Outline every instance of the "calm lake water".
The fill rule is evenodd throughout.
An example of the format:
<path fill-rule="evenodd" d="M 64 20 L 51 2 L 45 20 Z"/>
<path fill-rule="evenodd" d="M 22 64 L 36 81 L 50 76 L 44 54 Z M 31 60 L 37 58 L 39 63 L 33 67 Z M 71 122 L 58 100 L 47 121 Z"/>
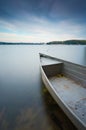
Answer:
<path fill-rule="evenodd" d="M 57 46 L 53 45 L 49 46 L 49 45 L 45 46 L 41 45 L 32 45 L 34 46 L 28 45 L 1 45 L 0 48 L 0 130 L 70 130 L 77 130 L 55 102 L 50 95 L 42 82 L 41 78 L 39 60 L 39 52 L 49 54 L 56 57 L 70 61 L 76 63 L 84 65 L 86 65 L 86 46 L 61 46 L 57 45 Z"/>

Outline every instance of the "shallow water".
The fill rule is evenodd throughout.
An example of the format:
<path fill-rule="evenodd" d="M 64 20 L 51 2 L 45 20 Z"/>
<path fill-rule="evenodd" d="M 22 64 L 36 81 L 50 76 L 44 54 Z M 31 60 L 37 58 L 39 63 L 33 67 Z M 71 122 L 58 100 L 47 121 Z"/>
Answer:
<path fill-rule="evenodd" d="M 84 46 L 48 46 L 42 46 L 35 45 L 37 46 L 25 45 L 1 45 L 0 48 L 0 130 L 38 130 L 36 129 L 43 130 L 69 130 L 76 129 L 66 116 L 58 106 L 52 98 L 46 89 L 43 83 L 42 83 L 40 71 L 39 58 L 39 52 L 48 54 L 76 63 L 84 65 L 86 65 L 86 47 Z"/>

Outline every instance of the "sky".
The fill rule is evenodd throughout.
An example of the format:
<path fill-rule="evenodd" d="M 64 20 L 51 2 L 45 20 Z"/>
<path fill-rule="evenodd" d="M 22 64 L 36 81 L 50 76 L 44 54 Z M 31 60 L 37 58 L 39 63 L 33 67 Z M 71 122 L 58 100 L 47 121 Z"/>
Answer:
<path fill-rule="evenodd" d="M 57 41 L 61 41 L 73 39 L 85 39 L 86 41 L 86 0 L 0 0 L 0 41 L 5 42 L 30 42 L 37 43 L 42 42 Z"/>

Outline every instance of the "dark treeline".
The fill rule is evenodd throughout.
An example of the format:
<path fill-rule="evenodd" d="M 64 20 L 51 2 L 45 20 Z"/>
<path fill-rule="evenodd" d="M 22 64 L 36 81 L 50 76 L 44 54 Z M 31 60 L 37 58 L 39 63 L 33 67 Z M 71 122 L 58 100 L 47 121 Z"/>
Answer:
<path fill-rule="evenodd" d="M 68 40 L 64 41 L 56 41 L 48 42 L 47 45 L 55 44 L 56 45 L 60 44 L 65 45 L 86 45 L 86 40 Z"/>
<path fill-rule="evenodd" d="M 0 42 L 0 45 L 43 45 L 45 43 L 14 43 L 4 42 Z"/>

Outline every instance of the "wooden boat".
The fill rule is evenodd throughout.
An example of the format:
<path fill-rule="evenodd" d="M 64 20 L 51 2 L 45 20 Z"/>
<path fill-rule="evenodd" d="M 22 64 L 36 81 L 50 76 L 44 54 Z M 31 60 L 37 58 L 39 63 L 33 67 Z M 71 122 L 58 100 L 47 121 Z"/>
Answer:
<path fill-rule="evenodd" d="M 54 98 L 57 103 L 65 113 L 68 117 L 79 130 L 86 130 L 86 67 L 81 65 L 76 64 L 66 61 L 59 59 L 43 54 L 39 53 L 40 57 L 41 69 L 42 79 L 46 87 L 50 93 L 53 98 Z"/>

